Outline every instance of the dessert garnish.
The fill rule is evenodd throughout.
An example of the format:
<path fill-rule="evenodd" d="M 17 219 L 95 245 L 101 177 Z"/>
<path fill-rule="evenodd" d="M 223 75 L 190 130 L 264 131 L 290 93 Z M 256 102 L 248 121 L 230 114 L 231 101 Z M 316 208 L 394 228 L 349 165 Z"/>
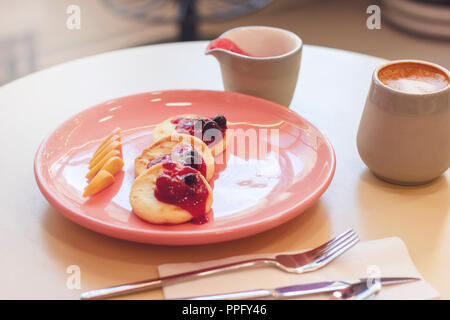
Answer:
<path fill-rule="evenodd" d="M 130 196 L 130 203 L 135 214 L 144 220 L 154 224 L 178 224 L 189 222 L 200 224 L 208 221 L 207 215 L 211 208 L 212 200 L 212 190 L 206 179 L 196 170 L 188 166 L 184 166 L 174 162 L 163 162 L 155 165 L 146 170 L 136 178 L 131 189 Z"/>
<path fill-rule="evenodd" d="M 138 176 L 151 167 L 164 162 L 174 162 L 184 166 L 189 166 L 197 170 L 209 181 L 212 177 L 214 173 L 214 159 L 208 146 L 201 140 L 191 135 L 175 133 L 175 134 L 163 138 L 154 143 L 149 147 L 143 150 L 141 154 L 135 159 L 135 176 Z"/>
<path fill-rule="evenodd" d="M 223 139 L 225 132 L 227 128 L 227 123 L 226 118 L 222 115 L 216 115 L 213 119 L 204 117 L 198 118 L 194 118 L 178 117 L 171 120 L 172 123 L 176 125 L 175 129 L 177 132 L 190 134 L 191 135 L 202 139 L 208 146 L 213 143 L 217 140 Z"/>
<path fill-rule="evenodd" d="M 181 167 L 172 162 L 167 162 L 162 165 L 163 171 L 156 180 L 155 196 L 159 201 L 176 205 L 189 212 L 192 216 L 194 220 L 199 220 L 204 221 L 203 217 L 206 212 L 206 202 L 209 196 L 209 191 L 204 181 L 199 177 L 199 173 L 194 169 L 187 166 Z"/>
<path fill-rule="evenodd" d="M 86 176 L 86 178 L 91 179 L 84 191 L 83 197 L 88 197 L 103 190 L 112 184 L 115 180 L 114 175 L 118 173 L 122 168 L 124 164 L 122 157 L 122 147 L 120 133 L 120 128 L 116 128 L 111 134 L 106 137 L 97 149 L 89 162 L 89 171 Z"/>
<path fill-rule="evenodd" d="M 202 116 L 194 114 L 182 114 L 180 115 L 172 116 L 157 125 L 152 132 L 153 141 L 157 141 L 162 139 L 175 133 L 183 134 L 192 136 L 204 142 L 210 150 L 212 155 L 215 156 L 225 151 L 230 141 L 230 138 L 227 133 L 227 119 L 222 115 L 218 115 L 212 118 Z"/>

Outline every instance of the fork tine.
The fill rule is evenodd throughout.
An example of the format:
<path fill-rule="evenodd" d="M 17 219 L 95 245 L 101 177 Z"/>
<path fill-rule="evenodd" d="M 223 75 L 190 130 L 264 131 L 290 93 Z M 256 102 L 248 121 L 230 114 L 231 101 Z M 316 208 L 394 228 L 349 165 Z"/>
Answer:
<path fill-rule="evenodd" d="M 322 255 L 332 250 L 342 244 L 344 244 L 349 241 L 350 238 L 356 235 L 356 231 L 355 233 L 354 230 L 351 230 L 351 232 L 345 233 L 347 234 L 339 239 L 340 240 L 335 241 L 326 247 L 325 247 L 321 250 L 316 251 L 318 252 L 313 252 L 313 256 L 315 260 L 316 259 Z"/>
<path fill-rule="evenodd" d="M 342 246 L 338 247 L 334 250 L 325 254 L 317 260 L 315 262 L 319 264 L 325 265 L 332 261 L 351 248 L 356 244 L 359 242 L 359 237 L 356 235 L 350 239 L 345 243 Z"/>
<path fill-rule="evenodd" d="M 354 232 L 353 228 L 351 228 L 349 229 L 337 236 L 333 238 L 327 242 L 307 252 L 304 253 L 309 254 L 314 254 L 322 252 L 325 249 L 329 247 L 338 241 L 344 238 L 350 233 L 354 233 Z"/>

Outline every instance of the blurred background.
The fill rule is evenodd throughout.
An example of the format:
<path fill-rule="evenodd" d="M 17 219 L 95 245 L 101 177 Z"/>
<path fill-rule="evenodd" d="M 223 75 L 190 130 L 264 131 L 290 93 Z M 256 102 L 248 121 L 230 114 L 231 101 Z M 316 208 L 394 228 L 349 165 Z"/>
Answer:
<path fill-rule="evenodd" d="M 431 61 L 450 69 L 450 0 L 238 0 L 13 0 L 0 0 L 0 86 L 24 75 L 67 61 L 95 54 L 123 48 L 166 42 L 204 40 L 214 39 L 228 29 L 243 25 L 265 25 L 286 28 L 298 34 L 306 44 L 324 46 L 354 51 L 389 59 L 413 58 Z M 368 18 L 367 7 L 375 4 L 381 8 L 381 29 L 369 29 L 366 24 Z M 80 9 L 80 28 L 69 29 L 66 22 L 73 12 L 73 4 Z"/>

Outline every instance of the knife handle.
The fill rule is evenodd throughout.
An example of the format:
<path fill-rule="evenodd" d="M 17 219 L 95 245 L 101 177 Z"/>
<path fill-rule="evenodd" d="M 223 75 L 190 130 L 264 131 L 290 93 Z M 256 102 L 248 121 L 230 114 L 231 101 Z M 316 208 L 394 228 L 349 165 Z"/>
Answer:
<path fill-rule="evenodd" d="M 103 299 L 126 294 L 159 288 L 167 284 L 172 284 L 180 281 L 198 278 L 200 277 L 212 275 L 217 273 L 236 270 L 242 268 L 247 268 L 259 265 L 268 264 L 276 264 L 276 260 L 269 258 L 255 258 L 257 259 L 246 260 L 197 270 L 171 275 L 164 277 L 152 279 L 105 288 L 88 291 L 81 294 L 81 299 L 87 300 L 88 299 Z"/>
<path fill-rule="evenodd" d="M 272 290 L 266 289 L 261 289 L 257 290 L 253 290 L 237 292 L 220 294 L 214 295 L 200 296 L 184 298 L 179 300 L 235 300 L 258 299 L 264 299 L 271 298 L 275 297 L 276 293 Z"/>

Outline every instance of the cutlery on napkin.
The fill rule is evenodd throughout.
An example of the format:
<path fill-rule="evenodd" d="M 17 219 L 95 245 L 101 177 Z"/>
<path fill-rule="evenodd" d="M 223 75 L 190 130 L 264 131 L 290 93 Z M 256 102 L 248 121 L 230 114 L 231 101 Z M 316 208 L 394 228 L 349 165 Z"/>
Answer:
<path fill-rule="evenodd" d="M 259 289 L 212 295 L 188 297 L 182 300 L 234 300 L 257 299 L 283 299 L 317 294 L 322 293 L 332 293 L 330 299 L 338 300 L 357 299 L 366 299 L 378 293 L 381 289 L 381 284 L 386 285 L 392 285 L 406 283 L 412 281 L 417 281 L 421 280 L 420 278 L 404 277 L 384 277 L 377 279 L 373 279 L 367 278 L 346 280 L 326 281 L 268 289 Z"/>
<path fill-rule="evenodd" d="M 298 275 L 281 272 L 277 269 L 267 268 L 245 269 L 236 272 L 213 275 L 209 277 L 190 280 L 185 282 L 167 285 L 163 286 L 163 292 L 166 299 L 176 299 L 187 297 L 209 295 L 238 291 L 251 290 L 261 288 L 271 288 L 324 281 L 333 281 L 337 279 L 371 278 L 386 277 L 417 277 L 423 280 L 392 286 L 384 286 L 375 299 L 439 299 L 439 293 L 427 283 L 423 279 L 411 260 L 406 246 L 400 238 L 394 237 L 376 240 L 361 242 L 346 253 L 327 266 L 315 272 Z M 196 263 L 165 264 L 158 267 L 160 276 L 167 276 L 171 274 L 188 271 L 200 268 L 206 268 L 218 264 L 229 263 L 246 258 L 257 258 L 268 254 L 257 254 L 259 255 L 240 256 L 211 261 Z M 328 299 L 330 294 L 320 294 L 301 298 L 305 299 Z"/>
<path fill-rule="evenodd" d="M 223 272 L 228 272 L 258 266 L 267 266 L 274 267 L 285 272 L 298 274 L 312 272 L 324 267 L 350 249 L 359 242 L 359 238 L 353 229 L 350 229 L 315 248 L 306 251 L 289 254 L 284 253 L 273 257 L 266 257 L 254 259 L 248 259 L 226 264 L 174 274 L 164 277 L 155 278 L 129 283 L 120 284 L 115 286 L 87 291 L 82 293 L 80 299 L 103 299 L 126 294 L 158 288 L 170 283 L 174 283 L 194 278 L 204 277 Z"/>

